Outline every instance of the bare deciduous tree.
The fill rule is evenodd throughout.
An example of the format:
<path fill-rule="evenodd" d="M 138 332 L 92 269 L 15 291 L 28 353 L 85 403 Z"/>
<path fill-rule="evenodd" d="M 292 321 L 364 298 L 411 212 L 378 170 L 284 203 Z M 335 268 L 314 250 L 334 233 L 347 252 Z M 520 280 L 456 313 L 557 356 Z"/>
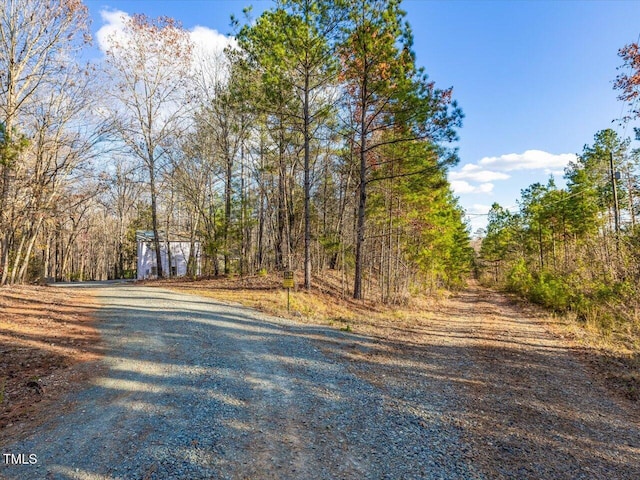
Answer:
<path fill-rule="evenodd" d="M 70 57 L 88 38 L 88 11 L 80 0 L 4 0 L 0 5 L 0 120 L 2 134 L 0 140 L 0 272 L 0 284 L 6 283 L 9 273 L 9 264 L 14 237 L 12 213 L 17 211 L 15 202 L 9 200 L 11 195 L 15 193 L 16 171 L 19 167 L 21 152 L 25 151 L 28 137 L 32 134 L 24 124 L 26 112 L 36 109 L 37 96 L 63 75 L 68 66 Z"/>
<path fill-rule="evenodd" d="M 158 277 L 163 277 L 160 249 L 160 239 L 158 230 L 157 179 L 163 163 L 169 158 L 168 151 L 178 144 L 177 140 L 186 128 L 186 113 L 188 105 L 188 79 L 190 71 L 192 48 L 188 33 L 170 18 L 149 19 L 142 14 L 124 18 L 124 35 L 111 37 L 107 54 L 110 75 L 114 79 L 109 108 L 116 121 L 116 128 L 119 138 L 134 155 L 147 168 L 150 192 L 152 220 Z"/>

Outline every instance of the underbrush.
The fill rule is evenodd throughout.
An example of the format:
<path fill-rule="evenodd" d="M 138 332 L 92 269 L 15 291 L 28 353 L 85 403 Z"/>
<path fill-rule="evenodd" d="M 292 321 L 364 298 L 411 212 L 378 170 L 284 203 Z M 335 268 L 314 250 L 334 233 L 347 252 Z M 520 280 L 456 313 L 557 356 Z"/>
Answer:
<path fill-rule="evenodd" d="M 221 301 L 240 304 L 260 310 L 266 313 L 305 322 L 323 323 L 348 331 L 356 331 L 363 332 L 372 322 L 382 319 L 389 320 L 396 325 L 414 321 L 417 317 L 422 317 L 438 302 L 449 294 L 443 290 L 433 291 L 414 289 L 410 297 L 405 297 L 402 302 L 387 304 L 367 298 L 363 300 L 356 300 L 352 298 L 349 286 L 338 271 L 326 271 L 313 278 L 312 287 L 308 292 L 298 283 L 289 293 L 289 299 L 281 276 L 273 273 L 260 272 L 256 275 L 240 277 L 234 275 L 194 281 L 187 281 L 183 278 L 155 282 L 190 293 L 212 297 Z M 296 279 L 302 279 L 302 272 L 296 272 Z"/>
<path fill-rule="evenodd" d="M 581 347 L 596 351 L 599 355 L 591 355 L 589 360 L 598 363 L 597 367 L 605 372 L 606 379 L 630 399 L 640 400 L 640 287 L 634 282 L 627 280 L 614 280 L 608 277 L 596 278 L 585 278 L 577 272 L 564 275 L 544 270 L 540 271 L 531 270 L 523 259 L 513 263 L 505 273 L 502 282 L 490 281 L 488 274 L 481 279 L 483 284 L 502 289 L 541 306 L 557 315 L 561 323 L 561 334 L 566 334 Z"/>
<path fill-rule="evenodd" d="M 567 314 L 577 322 L 605 337 L 622 335 L 629 347 L 638 347 L 640 338 L 640 290 L 637 285 L 628 280 L 586 279 L 576 273 L 564 275 L 547 271 L 531 271 L 522 259 L 513 264 L 507 273 L 504 283 L 499 286 L 532 302 L 558 313 Z"/>

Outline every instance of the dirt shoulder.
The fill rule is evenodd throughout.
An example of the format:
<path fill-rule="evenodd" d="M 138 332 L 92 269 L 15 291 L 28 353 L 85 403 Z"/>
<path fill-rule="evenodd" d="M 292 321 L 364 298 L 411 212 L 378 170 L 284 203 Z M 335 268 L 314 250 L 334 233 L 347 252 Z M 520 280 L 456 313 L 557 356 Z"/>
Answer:
<path fill-rule="evenodd" d="M 49 407 L 54 401 L 83 383 L 90 373 L 89 364 L 93 364 L 101 355 L 99 335 L 94 325 L 93 313 L 96 308 L 90 296 L 58 288 L 29 286 L 0 287 L 0 418 L 1 444 L 32 430 L 49 412 Z"/>
<path fill-rule="evenodd" d="M 597 350 L 587 350 L 559 334 L 565 326 L 537 308 L 525 306 L 503 295 L 473 284 L 468 290 L 442 304 L 440 309 L 434 312 L 430 321 L 417 327 L 413 336 L 431 348 L 451 348 L 462 361 L 450 371 L 451 378 L 456 384 L 466 406 L 464 413 L 455 419 L 465 432 L 464 438 L 471 446 L 469 456 L 490 478 L 513 478 L 514 473 L 520 478 L 638 478 L 640 474 L 640 404 L 622 396 L 620 390 L 614 390 L 601 371 L 593 368 L 599 362 Z"/>

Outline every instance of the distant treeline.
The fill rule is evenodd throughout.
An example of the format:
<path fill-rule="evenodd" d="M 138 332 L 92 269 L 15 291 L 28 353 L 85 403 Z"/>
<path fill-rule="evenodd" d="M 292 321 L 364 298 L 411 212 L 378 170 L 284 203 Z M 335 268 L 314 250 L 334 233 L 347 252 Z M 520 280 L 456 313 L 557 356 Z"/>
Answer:
<path fill-rule="evenodd" d="M 640 338 L 640 151 L 630 149 L 630 139 L 621 139 L 612 128 L 596 133 L 593 145 L 586 145 L 575 163 L 570 164 L 565 171 L 566 188 L 558 188 L 552 178 L 545 186 L 537 182 L 521 192 L 518 211 L 511 212 L 496 204 L 492 205 L 479 259 L 483 281 L 499 284 L 533 301 L 560 312 L 573 311 L 578 319 L 608 334 L 615 333 L 632 338 Z"/>

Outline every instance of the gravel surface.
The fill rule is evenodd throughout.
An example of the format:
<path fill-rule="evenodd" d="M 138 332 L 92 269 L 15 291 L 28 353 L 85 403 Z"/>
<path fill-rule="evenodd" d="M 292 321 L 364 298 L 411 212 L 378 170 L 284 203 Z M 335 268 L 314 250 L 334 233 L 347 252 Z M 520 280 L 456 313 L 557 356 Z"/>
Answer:
<path fill-rule="evenodd" d="M 378 339 L 318 326 L 300 325 L 243 308 L 155 288 L 127 285 L 107 285 L 95 290 L 102 307 L 98 323 L 107 351 L 90 384 L 61 403 L 59 413 L 23 441 L 5 446 L 1 454 L 24 455 L 25 464 L 37 457 L 37 464 L 9 465 L 0 458 L 0 477 L 11 479 L 67 479 L 90 480 L 121 479 L 341 479 L 466 479 L 485 478 L 476 468 L 456 412 L 467 408 L 455 383 L 447 377 L 447 368 L 462 369 L 467 359 L 434 359 L 430 365 L 407 356 L 376 361 L 384 347 Z"/>

